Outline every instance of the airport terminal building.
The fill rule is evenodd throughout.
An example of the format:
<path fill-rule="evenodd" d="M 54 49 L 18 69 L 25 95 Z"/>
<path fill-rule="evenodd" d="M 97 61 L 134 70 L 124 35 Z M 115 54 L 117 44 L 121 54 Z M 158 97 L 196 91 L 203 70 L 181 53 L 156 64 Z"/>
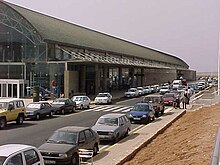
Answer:
<path fill-rule="evenodd" d="M 4 1 L 0 0 L 0 92 L 0 97 L 12 97 L 16 96 L 23 97 L 27 95 L 27 87 L 32 87 L 37 85 L 51 90 L 55 88 L 57 93 L 64 93 L 65 97 L 69 97 L 72 93 L 78 93 L 95 94 L 102 91 L 113 90 L 124 90 L 129 87 L 134 86 L 142 86 L 167 82 L 182 76 L 187 80 L 191 81 L 196 79 L 196 71 L 189 70 L 189 66 L 181 59 L 172 55 L 149 48 L 108 35 L 39 13 Z"/>

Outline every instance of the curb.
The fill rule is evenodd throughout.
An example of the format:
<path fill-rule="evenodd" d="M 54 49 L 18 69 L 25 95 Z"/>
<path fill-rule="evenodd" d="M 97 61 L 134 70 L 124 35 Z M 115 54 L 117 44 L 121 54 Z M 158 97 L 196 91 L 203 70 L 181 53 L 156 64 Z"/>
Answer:
<path fill-rule="evenodd" d="M 159 130 L 146 141 L 140 146 L 137 148 L 125 158 L 123 159 L 118 163 L 115 165 L 122 165 L 126 162 L 132 159 L 137 153 L 138 152 L 143 148 L 147 146 L 149 144 L 160 134 L 161 134 L 168 128 L 177 120 L 181 117 L 186 113 L 186 110 L 183 110 L 185 111 L 181 111 L 183 112 L 181 113 L 172 120 Z"/>

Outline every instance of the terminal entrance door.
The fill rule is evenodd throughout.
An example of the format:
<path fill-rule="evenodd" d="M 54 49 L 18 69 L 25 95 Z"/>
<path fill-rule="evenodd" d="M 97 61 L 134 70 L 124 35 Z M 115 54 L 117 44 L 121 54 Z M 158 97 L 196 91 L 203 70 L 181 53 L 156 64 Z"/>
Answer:
<path fill-rule="evenodd" d="M 0 79 L 0 97 L 3 98 L 17 98 L 24 97 L 24 89 L 25 83 L 24 85 L 24 80 L 8 79 Z"/>

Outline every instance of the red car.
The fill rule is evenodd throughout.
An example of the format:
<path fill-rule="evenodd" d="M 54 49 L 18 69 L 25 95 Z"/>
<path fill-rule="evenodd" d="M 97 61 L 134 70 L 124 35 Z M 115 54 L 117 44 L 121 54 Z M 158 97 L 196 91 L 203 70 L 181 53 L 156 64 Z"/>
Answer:
<path fill-rule="evenodd" d="M 177 97 L 176 93 L 166 93 L 163 95 L 164 105 L 173 105 L 173 102 L 175 102 Z"/>

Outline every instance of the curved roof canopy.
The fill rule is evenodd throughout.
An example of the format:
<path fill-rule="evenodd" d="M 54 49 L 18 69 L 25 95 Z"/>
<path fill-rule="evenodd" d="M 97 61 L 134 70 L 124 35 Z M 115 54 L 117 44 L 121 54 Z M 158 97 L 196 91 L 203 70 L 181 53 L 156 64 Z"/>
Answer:
<path fill-rule="evenodd" d="M 102 33 L 87 28 L 74 24 L 70 23 L 48 16 L 28 9 L 9 3 L 4 1 L 0 1 L 0 3 L 4 3 L 13 9 L 26 19 L 36 30 L 40 35 L 44 41 L 49 42 L 54 42 L 68 44 L 86 48 L 91 49 L 101 50 L 106 52 L 110 52 L 142 58 L 151 60 L 164 62 L 173 64 L 181 66 L 186 69 L 190 67 L 183 60 L 177 57 L 170 55 L 166 53 L 155 50 L 133 43 L 124 40 Z"/>

